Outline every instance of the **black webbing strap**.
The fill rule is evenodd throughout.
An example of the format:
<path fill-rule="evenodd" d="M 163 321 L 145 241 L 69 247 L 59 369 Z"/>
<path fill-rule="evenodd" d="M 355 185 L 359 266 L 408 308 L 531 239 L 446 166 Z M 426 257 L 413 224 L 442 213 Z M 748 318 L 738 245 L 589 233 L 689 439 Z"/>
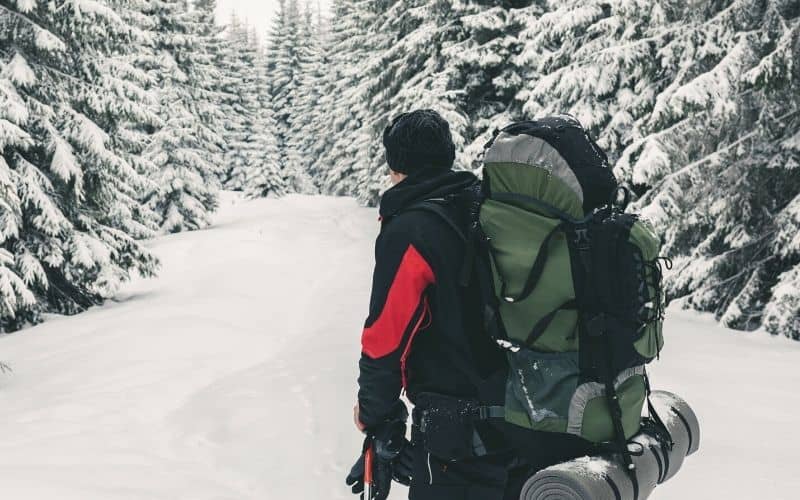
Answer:
<path fill-rule="evenodd" d="M 614 384 L 613 365 L 610 342 L 607 331 L 604 328 L 600 330 L 600 338 L 594 338 L 605 347 L 605 357 L 607 362 L 605 368 L 606 372 L 603 377 L 605 384 L 605 391 L 614 431 L 614 439 L 619 452 L 621 456 L 627 472 L 632 484 L 634 500 L 638 500 L 639 496 L 639 485 L 634 464 L 632 458 L 631 453 L 627 445 L 627 441 L 622 423 L 622 412 L 617 392 Z"/>
<path fill-rule="evenodd" d="M 615 482 L 613 480 L 608 474 L 604 474 L 604 477 L 611 490 L 614 495 L 615 500 L 622 500 L 622 497 L 619 489 Z"/>
<path fill-rule="evenodd" d="M 465 242 L 464 259 L 459 275 L 459 286 L 464 287 L 469 286 L 471 280 L 477 252 L 476 244 L 477 226 L 471 228 Z"/>
<path fill-rule="evenodd" d="M 564 224 L 560 223 L 551 230 L 544 239 L 541 244 L 536 258 L 527 278 L 523 289 L 519 296 L 515 297 L 503 297 L 510 302 L 516 302 L 526 299 L 532 292 L 540 278 L 549 255 L 549 245 L 554 235 L 561 230 Z"/>
<path fill-rule="evenodd" d="M 622 424 L 622 413 L 615 387 L 611 377 L 606 377 L 606 384 L 605 382 L 607 400 L 611 413 L 617 447 L 631 481 L 634 495 L 634 500 L 638 500 L 639 496 L 639 486 L 635 468 L 630 452 L 627 446 L 627 441 Z"/>
<path fill-rule="evenodd" d="M 658 484 L 662 483 L 668 470 L 668 464 L 665 468 L 661 458 L 664 452 L 664 457 L 668 462 L 668 454 L 663 451 L 658 449 L 652 442 L 648 446 L 651 453 L 655 459 L 657 463 L 658 469 L 658 478 L 656 482 Z"/>
<path fill-rule="evenodd" d="M 630 450 L 627 445 L 627 440 L 622 423 L 622 412 L 615 386 L 615 376 L 611 341 L 606 325 L 606 316 L 601 313 L 590 316 L 584 314 L 580 319 L 580 327 L 589 344 L 581 347 L 590 349 L 594 360 L 593 364 L 597 375 L 604 384 L 605 394 L 614 432 L 614 443 L 620 455 L 632 485 L 634 500 L 639 500 L 639 484 Z M 578 291 L 578 299 L 585 308 L 587 298 L 585 290 L 593 288 L 592 282 L 593 274 L 591 259 L 591 239 L 585 227 L 579 226 L 574 228 L 576 238 L 573 244 L 578 252 L 584 273 L 583 286 L 584 290 Z M 605 362 L 598 366 L 596 360 L 601 354 Z"/>
<path fill-rule="evenodd" d="M 577 305 L 575 298 L 568 300 L 553 310 L 543 317 L 534 325 L 525 342 L 527 346 L 531 346 L 546 330 L 559 311 L 563 310 L 576 309 Z"/>
<path fill-rule="evenodd" d="M 414 204 L 401 210 L 401 213 L 412 211 L 421 211 L 431 213 L 437 215 L 437 217 L 448 225 L 458 236 L 460 240 L 466 242 L 467 238 L 463 231 L 453 219 L 443 204 L 445 200 L 440 201 L 431 199 Z"/>
<path fill-rule="evenodd" d="M 662 482 L 670 466 L 670 461 L 669 452 L 674 446 L 674 442 L 669 430 L 653 405 L 650 398 L 651 389 L 649 377 L 646 373 L 644 377 L 645 382 L 646 396 L 649 418 L 645 425 L 649 425 L 656 439 L 661 445 L 663 449 L 664 467 L 663 475 L 660 475 L 658 483 Z"/>

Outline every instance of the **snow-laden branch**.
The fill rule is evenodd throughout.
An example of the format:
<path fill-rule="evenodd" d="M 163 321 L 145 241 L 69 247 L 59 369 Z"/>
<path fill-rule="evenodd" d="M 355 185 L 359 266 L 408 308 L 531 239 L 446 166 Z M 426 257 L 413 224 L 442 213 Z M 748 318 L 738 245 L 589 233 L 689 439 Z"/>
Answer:
<path fill-rule="evenodd" d="M 52 50 L 64 50 L 67 46 L 63 39 L 41 26 L 37 22 L 25 15 L 0 4 L 0 9 L 1 9 L 15 16 L 33 26 L 36 31 L 37 29 L 36 43 L 37 47 Z M 54 44 L 48 39 L 53 39 L 59 43 Z"/>
<path fill-rule="evenodd" d="M 679 176 L 684 174 L 709 161 L 717 158 L 722 154 L 741 144 L 761 132 L 761 129 L 758 127 L 731 143 L 702 158 L 683 166 L 677 170 L 668 174 L 661 179 L 653 186 L 649 192 L 641 201 L 648 202 L 651 198 L 651 194 L 658 193 L 663 185 Z M 775 118 L 776 121 L 782 121 L 799 112 L 800 108 L 786 113 Z"/>

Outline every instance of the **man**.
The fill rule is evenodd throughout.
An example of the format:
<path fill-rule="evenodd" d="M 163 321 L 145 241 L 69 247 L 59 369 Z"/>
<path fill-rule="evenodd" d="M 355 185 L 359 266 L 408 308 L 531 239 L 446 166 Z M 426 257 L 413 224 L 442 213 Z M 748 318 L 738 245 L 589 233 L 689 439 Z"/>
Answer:
<path fill-rule="evenodd" d="M 455 149 L 447 122 L 433 110 L 419 110 L 399 115 L 384 131 L 383 142 L 393 187 L 386 191 L 380 202 L 381 230 L 376 242 L 374 276 L 369 312 L 362 335 L 358 403 L 354 409 L 356 426 L 368 436 L 365 446 L 375 449 L 374 479 L 377 500 L 387 497 L 392 479 L 410 486 L 410 500 L 486 500 L 517 499 L 523 482 L 533 469 L 557 462 L 562 454 L 541 451 L 554 448 L 551 443 L 531 441 L 531 433 L 524 430 L 520 434 L 488 411 L 479 419 L 478 404 L 502 404 L 507 367 L 504 355 L 482 330 L 482 312 L 477 287 L 458 285 L 466 247 L 457 227 L 466 231 L 466 211 L 451 204 L 442 205 L 448 217 L 420 208 L 420 202 L 458 195 L 479 185 L 473 173 L 452 171 Z M 363 490 L 364 459 L 363 454 L 346 480 L 356 494 Z M 399 397 L 403 389 L 415 407 L 411 443 L 405 440 L 407 412 Z M 537 452 L 530 456 L 511 445 L 512 441 Z"/>

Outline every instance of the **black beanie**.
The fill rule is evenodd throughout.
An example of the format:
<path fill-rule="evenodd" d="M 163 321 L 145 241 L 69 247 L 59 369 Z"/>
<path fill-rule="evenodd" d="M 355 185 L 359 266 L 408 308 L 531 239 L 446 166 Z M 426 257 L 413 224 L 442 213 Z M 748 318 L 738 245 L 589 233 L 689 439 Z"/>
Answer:
<path fill-rule="evenodd" d="M 451 169 L 455 158 L 455 146 L 453 142 L 448 123 L 435 111 L 428 109 L 422 109 L 398 115 L 384 131 L 383 138 L 386 160 L 392 171 L 408 174 L 424 169 Z"/>

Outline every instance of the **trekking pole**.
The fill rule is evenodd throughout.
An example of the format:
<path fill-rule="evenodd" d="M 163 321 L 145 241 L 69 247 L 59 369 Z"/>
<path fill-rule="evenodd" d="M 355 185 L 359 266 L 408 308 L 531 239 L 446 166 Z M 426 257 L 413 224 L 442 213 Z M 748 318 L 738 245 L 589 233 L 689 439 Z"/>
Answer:
<path fill-rule="evenodd" d="M 366 497 L 366 500 L 372 500 L 374 496 L 374 481 L 373 477 L 374 455 L 373 445 L 371 443 L 365 452 L 364 459 L 364 481 Z"/>

